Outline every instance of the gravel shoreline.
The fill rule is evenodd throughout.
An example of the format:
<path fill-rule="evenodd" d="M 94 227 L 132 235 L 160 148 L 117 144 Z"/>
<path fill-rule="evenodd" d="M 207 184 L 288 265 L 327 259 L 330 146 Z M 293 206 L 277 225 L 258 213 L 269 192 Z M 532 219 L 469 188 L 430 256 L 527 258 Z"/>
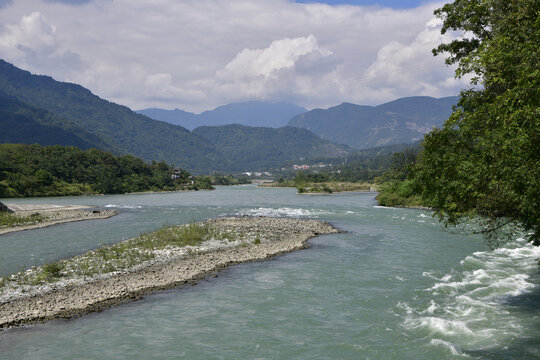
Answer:
<path fill-rule="evenodd" d="M 40 205 L 14 204 L 6 204 L 8 208 L 14 211 L 16 215 L 28 217 L 29 223 L 20 225 L 0 227 L 0 235 L 9 233 L 47 227 L 63 223 L 99 219 L 105 219 L 116 215 L 118 212 L 114 210 L 96 209 L 92 210 L 90 206 L 76 205 L 69 206 L 44 204 Z M 32 223 L 31 215 L 38 214 L 46 218 L 43 221 Z"/>
<path fill-rule="evenodd" d="M 208 275 L 233 264 L 265 260 L 277 255 L 305 248 L 308 239 L 322 234 L 337 233 L 341 231 L 323 221 L 283 218 L 255 217 L 230 217 L 206 220 L 204 224 L 225 233 L 235 232 L 240 238 L 234 242 L 234 246 L 207 246 L 204 250 L 176 256 L 170 255 L 142 266 L 137 266 L 130 270 L 108 276 L 97 276 L 75 284 L 51 284 L 39 293 L 13 299 L 0 304 L 0 329 L 9 327 L 42 322 L 57 318 L 69 318 L 106 309 L 115 305 L 138 299 L 145 294 L 174 287 L 183 284 L 193 284 Z"/>

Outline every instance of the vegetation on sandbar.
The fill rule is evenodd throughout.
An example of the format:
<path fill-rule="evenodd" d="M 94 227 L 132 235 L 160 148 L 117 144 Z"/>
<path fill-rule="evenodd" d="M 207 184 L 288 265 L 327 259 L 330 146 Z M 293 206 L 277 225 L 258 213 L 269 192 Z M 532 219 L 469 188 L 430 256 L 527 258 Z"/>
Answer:
<path fill-rule="evenodd" d="M 205 241 L 214 240 L 225 243 L 231 243 L 239 239 L 239 235 L 233 231 L 220 231 L 207 225 L 198 223 L 191 223 L 186 225 L 172 226 L 166 226 L 156 231 L 141 235 L 135 238 L 111 245 L 107 245 L 72 258 L 42 265 L 0 279 L 0 289 L 7 288 L 13 289 L 28 286 L 39 286 L 63 280 L 92 277 L 98 275 L 103 275 L 125 271 L 151 260 L 162 257 L 189 255 L 203 250 L 199 248 Z"/>
<path fill-rule="evenodd" d="M 43 214 L 37 213 L 26 214 L 24 215 L 14 213 L 4 212 L 0 212 L 0 228 L 4 227 L 8 227 L 28 225 L 36 224 L 47 220 L 47 216 Z"/>

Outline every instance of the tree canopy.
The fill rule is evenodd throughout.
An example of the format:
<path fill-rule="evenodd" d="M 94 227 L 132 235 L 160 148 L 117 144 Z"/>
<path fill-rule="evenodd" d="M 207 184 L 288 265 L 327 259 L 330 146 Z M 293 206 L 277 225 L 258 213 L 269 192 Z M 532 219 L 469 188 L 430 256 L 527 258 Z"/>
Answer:
<path fill-rule="evenodd" d="M 7 197 L 52 196 L 92 194 L 111 194 L 131 192 L 189 189 L 212 188 L 211 184 L 205 179 L 193 178 L 193 184 L 191 176 L 186 170 L 175 170 L 164 162 L 153 162 L 149 165 L 140 159 L 130 155 L 118 156 L 96 149 L 82 150 L 72 146 L 49 146 L 18 144 L 0 144 L 0 198 Z"/>
<path fill-rule="evenodd" d="M 451 43 L 442 44 L 432 51 L 436 54 L 448 54 L 446 64 L 457 64 L 456 77 L 472 76 L 471 86 L 461 92 L 460 100 L 453 113 L 441 129 L 437 129 L 426 136 L 423 150 L 416 166 L 414 180 L 422 196 L 435 206 L 438 215 L 450 223 L 457 223 L 462 219 L 477 215 L 490 220 L 486 225 L 485 232 L 496 229 L 508 222 L 520 223 L 529 233 L 530 240 L 540 246 L 540 29 L 540 0 L 457 0 L 435 11 L 436 15 L 443 21 L 442 33 L 457 31 L 462 35 Z"/>

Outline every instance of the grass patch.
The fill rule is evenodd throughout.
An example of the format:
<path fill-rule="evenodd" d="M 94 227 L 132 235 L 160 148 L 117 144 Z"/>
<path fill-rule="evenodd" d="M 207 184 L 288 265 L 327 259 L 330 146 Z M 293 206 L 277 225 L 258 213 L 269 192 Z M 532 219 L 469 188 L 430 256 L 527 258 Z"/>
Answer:
<path fill-rule="evenodd" d="M 143 234 L 138 237 L 112 245 L 105 245 L 95 250 L 90 251 L 82 255 L 22 271 L 8 277 L 0 278 L 0 289 L 9 285 L 13 287 L 28 285 L 41 285 L 79 276 L 86 277 L 126 270 L 155 258 L 154 250 L 175 249 L 188 247 L 188 255 L 199 253 L 199 250 L 190 248 L 201 245 L 204 241 L 212 239 L 223 241 L 235 241 L 239 235 L 233 230 L 221 232 L 206 225 L 194 223 L 181 226 L 167 226 L 151 233 Z"/>
<path fill-rule="evenodd" d="M 38 213 L 34 213 L 27 215 L 22 215 L 14 213 L 0 212 L 0 227 L 9 227 L 29 225 L 39 223 L 44 221 L 48 219 L 48 217 Z"/>
<path fill-rule="evenodd" d="M 153 250 L 158 250 L 173 246 L 177 247 L 194 246 L 199 245 L 210 238 L 211 232 L 208 226 L 192 223 L 182 226 L 168 226 L 148 234 L 144 234 L 139 237 L 125 242 L 130 246 L 134 246 L 140 249 Z"/>
<path fill-rule="evenodd" d="M 298 193 L 326 193 L 330 194 L 335 192 L 356 191 L 369 191 L 373 189 L 378 189 L 377 185 L 369 183 L 351 182 L 337 182 L 332 181 L 328 182 L 322 182 L 318 183 L 310 182 L 305 182 L 297 185 Z"/>

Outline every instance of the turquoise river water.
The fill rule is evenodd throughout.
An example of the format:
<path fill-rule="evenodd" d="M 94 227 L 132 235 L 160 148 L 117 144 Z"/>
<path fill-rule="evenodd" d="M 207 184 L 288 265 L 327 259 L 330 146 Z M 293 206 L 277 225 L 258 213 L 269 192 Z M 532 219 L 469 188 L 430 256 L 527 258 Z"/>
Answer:
<path fill-rule="evenodd" d="M 106 243 L 114 243 L 160 227 L 164 224 L 176 224 L 218 216 L 240 214 L 312 218 L 328 221 L 347 232 L 313 238 L 309 248 L 262 262 L 236 265 L 198 283 L 146 296 L 142 299 L 95 314 L 0 332 L 0 359 L 415 359 L 540 359 L 540 295 L 539 250 L 518 239 L 496 250 L 489 250 L 480 237 L 448 232 L 426 211 L 377 207 L 374 193 L 339 194 L 327 196 L 299 196 L 294 190 L 238 186 L 219 188 L 215 191 L 106 196 L 1 200 L 10 203 L 84 204 L 120 210 L 120 214 L 110 219 L 72 223 L 0 236 L 0 277 L 25 268 L 78 254 Z"/>

